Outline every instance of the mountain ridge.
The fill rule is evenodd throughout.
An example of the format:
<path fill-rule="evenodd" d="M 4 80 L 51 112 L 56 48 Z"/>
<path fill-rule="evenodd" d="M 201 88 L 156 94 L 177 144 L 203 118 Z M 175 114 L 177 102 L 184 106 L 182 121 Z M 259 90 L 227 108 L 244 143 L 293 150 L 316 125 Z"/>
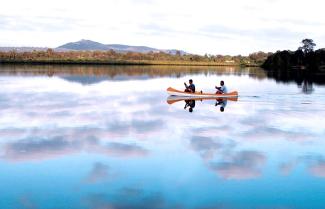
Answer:
<path fill-rule="evenodd" d="M 134 52 L 141 53 L 148 53 L 152 52 L 156 53 L 163 52 L 169 54 L 174 55 L 178 54 L 183 55 L 191 54 L 182 50 L 172 49 L 159 49 L 146 46 L 137 46 L 121 44 L 103 44 L 99 42 L 94 41 L 90 40 L 82 39 L 79 41 L 73 42 L 69 42 L 65 44 L 53 48 L 49 47 L 0 47 L 0 52 L 8 52 L 12 51 L 21 52 L 44 51 L 51 49 L 58 52 L 75 51 L 108 51 L 113 50 L 120 53 Z"/>
<path fill-rule="evenodd" d="M 75 42 L 70 42 L 62 45 L 54 49 L 61 50 L 69 50 L 82 51 L 91 50 L 96 51 L 94 50 L 106 51 L 113 50 L 119 52 L 136 52 L 143 53 L 156 52 L 156 53 L 160 52 L 164 52 L 170 54 L 177 54 L 178 52 L 182 55 L 184 54 L 188 54 L 188 53 L 182 50 L 170 49 L 159 49 L 146 46 L 138 46 L 119 44 L 103 44 L 95 41 L 83 39 L 82 40 Z"/>

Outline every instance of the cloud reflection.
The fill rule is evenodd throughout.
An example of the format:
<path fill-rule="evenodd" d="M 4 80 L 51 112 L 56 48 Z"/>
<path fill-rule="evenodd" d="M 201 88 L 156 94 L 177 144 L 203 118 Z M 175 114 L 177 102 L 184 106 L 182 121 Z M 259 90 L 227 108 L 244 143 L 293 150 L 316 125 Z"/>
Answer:
<path fill-rule="evenodd" d="M 123 157 L 131 157 L 144 156 L 148 154 L 148 151 L 145 149 L 135 144 L 128 144 L 120 143 L 112 142 L 114 143 L 110 143 L 105 146 L 98 146 L 96 150 L 105 154 L 114 156 Z"/>
<path fill-rule="evenodd" d="M 4 146 L 4 153 L 2 158 L 11 161 L 18 161 L 39 160 L 52 158 L 70 153 L 76 152 L 80 149 L 82 145 L 78 141 L 72 142 L 66 140 L 62 138 L 56 137 L 52 139 L 27 139 L 9 143 Z"/>
<path fill-rule="evenodd" d="M 325 158 L 323 155 L 319 155 L 313 154 L 314 155 L 310 155 L 299 158 L 299 159 L 301 162 L 305 162 L 307 165 L 309 172 L 314 176 L 322 178 L 325 178 Z"/>
<path fill-rule="evenodd" d="M 216 151 L 222 147 L 222 144 L 218 143 L 211 139 L 212 138 L 207 137 L 193 136 L 190 141 L 192 149 L 196 151 L 205 159 L 211 159 Z"/>
<path fill-rule="evenodd" d="M 288 176 L 293 170 L 296 165 L 296 162 L 290 162 L 288 163 L 284 163 L 280 164 L 279 169 L 280 169 L 280 173 L 285 176 Z"/>
<path fill-rule="evenodd" d="M 265 160 L 265 156 L 258 152 L 250 151 L 241 151 L 243 152 L 235 153 L 235 154 L 220 162 L 210 164 L 210 168 L 223 178 L 230 180 L 233 179 L 239 180 L 246 179 L 250 179 L 255 178 L 261 175 L 261 168 L 264 164 L 266 159 Z"/>
<path fill-rule="evenodd" d="M 325 157 L 321 155 L 317 154 L 308 154 L 310 155 L 306 155 L 299 157 L 297 157 L 294 161 L 285 163 L 282 163 L 279 168 L 280 168 L 280 172 L 284 175 L 289 175 L 295 167 L 299 166 L 300 164 L 304 164 L 307 168 L 308 172 L 312 175 L 316 177 L 323 178 L 325 178 Z"/>
<path fill-rule="evenodd" d="M 111 198 L 104 194 L 91 194 L 85 199 L 88 203 L 89 207 L 89 209 L 131 209 L 129 208 L 136 209 L 153 209 L 174 208 L 181 208 L 179 209 L 183 208 L 176 205 L 177 206 L 174 205 L 170 207 L 169 208 L 166 201 L 164 198 L 161 193 L 153 193 L 149 194 L 143 193 L 137 194 L 137 196 L 135 200 L 129 196 L 123 193 L 119 192 L 118 191 L 118 196 L 115 198 L 124 200 L 118 202 L 111 199 Z"/>
<path fill-rule="evenodd" d="M 184 208 L 195 204 L 199 207 L 224 208 L 229 199 L 222 194 L 231 194 L 235 191 L 247 191 L 247 186 L 252 187 L 256 193 L 265 192 L 268 198 L 274 198 L 268 192 L 258 187 L 257 183 L 268 184 L 270 171 L 276 184 L 279 178 L 285 192 L 287 187 L 292 185 L 282 180 L 290 176 L 277 176 L 278 173 L 289 175 L 299 163 L 305 163 L 307 171 L 313 176 L 325 178 L 325 162 L 322 157 L 304 159 L 296 157 L 322 151 L 324 131 L 322 120 L 324 111 L 320 89 L 316 96 L 308 94 L 308 100 L 320 99 L 309 104 L 308 108 L 299 105 L 303 99 L 296 93 L 296 86 L 277 84 L 272 80 L 263 80 L 250 77 L 252 71 L 244 69 L 243 74 L 228 68 L 226 74 L 216 69 L 202 71 L 191 68 L 184 71 L 180 69 L 169 69 L 155 76 L 157 70 L 148 71 L 139 67 L 134 72 L 131 66 L 124 75 L 119 74 L 120 68 L 113 71 L 102 66 L 100 77 L 108 77 L 88 82 L 78 77 L 71 82 L 66 80 L 65 74 L 70 70 L 76 70 L 76 74 L 93 74 L 82 68 L 68 69 L 49 78 L 45 75 L 39 74 L 25 76 L 16 72 L 17 76 L 7 74 L 0 76 L 0 161 L 5 161 L 2 166 L 4 173 L 10 174 L 6 169 L 21 172 L 25 165 L 33 167 L 41 165 L 29 162 L 40 161 L 46 166 L 63 166 L 71 158 L 78 161 L 82 161 L 87 154 L 85 162 L 80 162 L 86 169 L 62 171 L 64 186 L 57 189 L 59 194 L 69 193 L 77 185 L 71 180 L 73 176 L 81 185 L 78 197 L 89 191 L 93 192 L 82 203 L 87 202 L 90 209 L 127 208 L 182 208 L 181 204 L 172 201 L 193 198 Z M 202 102 L 193 115 L 183 110 L 184 104 L 166 105 L 165 101 L 166 95 L 165 88 L 170 85 L 181 86 L 189 77 L 193 78 L 200 89 L 207 90 L 219 79 L 225 79 L 231 88 L 238 89 L 241 96 L 240 102 L 227 104 L 230 110 L 221 115 L 217 112 L 213 103 Z M 39 181 L 36 168 L 30 175 L 22 177 L 28 185 L 31 180 L 41 188 L 46 188 L 49 181 Z M 224 186 L 216 204 L 216 195 L 220 190 L 220 183 Z M 252 206 L 251 199 L 243 199 L 246 203 L 245 208 Z M 304 180 L 305 172 L 296 172 L 300 179 Z M 121 174 L 116 181 L 110 181 L 115 173 Z M 70 194 L 71 201 L 80 201 Z M 140 76 L 142 70 L 148 76 Z M 10 162 L 21 162 L 17 165 Z M 304 185 L 296 184 L 303 189 Z M 103 184 L 109 182 L 109 187 Z"/>
<path fill-rule="evenodd" d="M 98 162 L 94 164 L 92 169 L 88 176 L 86 177 L 85 182 L 90 183 L 95 183 L 103 181 L 108 177 L 109 173 L 109 166 L 106 165 L 102 163 Z"/>
<path fill-rule="evenodd" d="M 317 162 L 317 164 L 313 165 L 309 168 L 311 173 L 315 176 L 323 178 L 325 178 L 325 160 L 324 160 Z"/>
<path fill-rule="evenodd" d="M 132 144 L 112 142 L 110 143 L 101 143 L 98 139 L 94 138 L 88 138 L 80 140 L 76 139 L 72 140 L 56 137 L 51 139 L 27 139 L 21 140 L 6 144 L 3 149 L 4 149 L 4 153 L 0 158 L 11 161 L 18 161 L 41 160 L 55 158 L 69 154 L 75 153 L 79 153 L 83 151 L 90 153 L 100 153 L 108 156 L 123 157 L 139 157 L 147 155 L 148 151 L 140 146 L 133 143 Z"/>
<path fill-rule="evenodd" d="M 39 209 L 40 207 L 31 199 L 29 195 L 24 195 L 19 198 L 20 208 L 25 209 Z"/>

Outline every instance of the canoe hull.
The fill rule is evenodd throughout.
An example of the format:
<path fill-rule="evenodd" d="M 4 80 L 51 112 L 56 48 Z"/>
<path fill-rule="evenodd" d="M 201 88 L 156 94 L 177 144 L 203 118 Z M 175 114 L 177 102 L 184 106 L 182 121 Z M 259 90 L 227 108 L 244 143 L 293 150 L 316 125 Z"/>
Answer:
<path fill-rule="evenodd" d="M 203 93 L 197 92 L 199 93 L 190 93 L 174 89 L 175 88 L 170 87 L 167 89 L 167 93 L 172 96 L 187 97 L 197 98 L 195 97 L 204 98 L 229 98 L 238 97 L 238 93 L 239 92 L 235 91 L 229 93 L 223 94 Z"/>

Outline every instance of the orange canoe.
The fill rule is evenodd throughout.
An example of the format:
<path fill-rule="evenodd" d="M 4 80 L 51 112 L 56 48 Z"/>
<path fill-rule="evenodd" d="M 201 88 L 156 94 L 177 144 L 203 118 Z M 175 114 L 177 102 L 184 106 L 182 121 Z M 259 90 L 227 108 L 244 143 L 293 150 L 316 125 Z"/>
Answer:
<path fill-rule="evenodd" d="M 197 98 L 204 98 L 208 97 L 209 98 L 231 98 L 238 97 L 238 92 L 236 91 L 231 92 L 223 94 L 207 93 L 195 92 L 197 93 L 191 93 L 178 90 L 175 89 L 171 87 L 170 86 L 167 90 L 167 93 L 172 96 L 190 97 Z"/>

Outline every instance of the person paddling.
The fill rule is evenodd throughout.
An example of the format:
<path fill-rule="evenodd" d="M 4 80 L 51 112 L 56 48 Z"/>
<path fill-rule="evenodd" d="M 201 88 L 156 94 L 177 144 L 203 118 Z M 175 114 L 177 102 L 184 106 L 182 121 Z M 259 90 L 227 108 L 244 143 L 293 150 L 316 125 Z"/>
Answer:
<path fill-rule="evenodd" d="M 216 94 L 222 94 L 227 93 L 227 89 L 225 85 L 224 81 L 221 81 L 220 83 L 220 87 L 216 86 L 215 88 L 219 91 L 216 92 Z"/>
<path fill-rule="evenodd" d="M 194 93 L 195 93 L 195 84 L 194 86 L 193 81 L 191 78 L 189 81 L 189 85 L 186 84 L 186 82 L 184 82 L 185 88 L 185 92 Z"/>

